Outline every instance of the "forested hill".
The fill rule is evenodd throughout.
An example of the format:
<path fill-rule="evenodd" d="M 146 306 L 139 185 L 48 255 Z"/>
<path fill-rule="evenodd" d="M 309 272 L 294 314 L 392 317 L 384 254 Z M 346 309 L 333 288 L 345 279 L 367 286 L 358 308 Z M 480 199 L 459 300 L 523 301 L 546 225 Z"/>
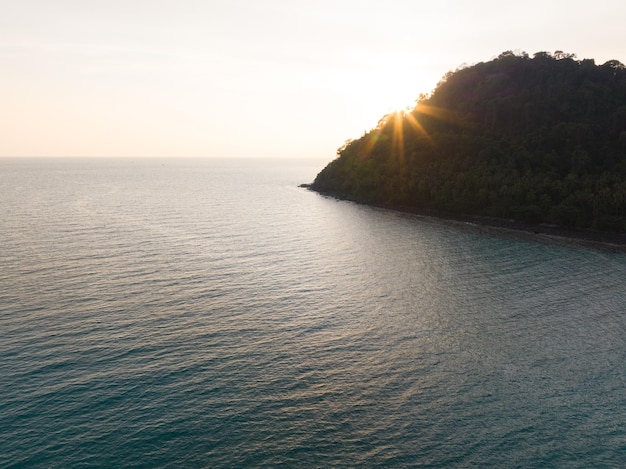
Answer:
<path fill-rule="evenodd" d="M 375 128 L 340 148 L 336 159 L 320 172 L 311 186 L 313 190 L 366 203 L 428 210 L 451 214 L 476 215 L 607 231 L 626 232 L 626 67 L 616 59 L 597 66 L 592 59 L 577 60 L 574 55 L 558 52 L 551 54 L 542 51 L 531 56 L 505 52 L 496 59 L 448 73 L 429 97 L 423 95 L 411 111 L 386 115 Z"/>

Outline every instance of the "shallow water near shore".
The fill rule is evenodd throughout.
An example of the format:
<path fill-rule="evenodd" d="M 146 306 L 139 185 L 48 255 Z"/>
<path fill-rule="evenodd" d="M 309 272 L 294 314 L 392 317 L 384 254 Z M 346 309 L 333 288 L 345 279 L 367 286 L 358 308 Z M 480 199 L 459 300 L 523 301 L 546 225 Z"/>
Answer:
<path fill-rule="evenodd" d="M 626 457 L 626 255 L 562 242 L 515 236 L 327 198 L 296 186 L 312 180 L 325 161 L 185 159 L 0 159 L 0 397 L 0 467 L 294 467 L 442 467 L 494 466 L 499 467 L 618 467 Z"/>

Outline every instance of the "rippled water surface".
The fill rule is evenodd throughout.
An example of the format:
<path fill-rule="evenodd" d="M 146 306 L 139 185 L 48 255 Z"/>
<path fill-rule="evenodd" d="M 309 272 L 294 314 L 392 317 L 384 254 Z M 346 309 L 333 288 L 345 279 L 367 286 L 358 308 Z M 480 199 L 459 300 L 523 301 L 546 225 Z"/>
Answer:
<path fill-rule="evenodd" d="M 329 199 L 296 186 L 312 180 L 325 161 L 243 160 L 13 160 L 0 160 L 0 467 L 416 467 L 563 467 L 621 467 L 626 459 L 626 255 L 467 227 Z"/>

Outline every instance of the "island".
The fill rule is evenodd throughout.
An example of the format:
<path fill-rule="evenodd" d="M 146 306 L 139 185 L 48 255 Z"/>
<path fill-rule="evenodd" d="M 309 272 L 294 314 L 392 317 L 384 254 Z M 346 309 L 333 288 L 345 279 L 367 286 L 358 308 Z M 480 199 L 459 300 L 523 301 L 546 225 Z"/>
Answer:
<path fill-rule="evenodd" d="M 531 56 L 524 52 L 507 51 L 490 61 L 462 67 L 445 75 L 431 94 L 421 95 L 412 108 L 384 116 L 375 127 L 356 139 L 346 141 L 337 151 L 337 157 L 322 170 L 308 187 L 320 193 L 358 202 L 443 217 L 545 232 L 559 233 L 626 244 L 626 67 L 615 59 L 598 66 L 593 59 L 578 60 L 574 54 L 539 52 Z"/>

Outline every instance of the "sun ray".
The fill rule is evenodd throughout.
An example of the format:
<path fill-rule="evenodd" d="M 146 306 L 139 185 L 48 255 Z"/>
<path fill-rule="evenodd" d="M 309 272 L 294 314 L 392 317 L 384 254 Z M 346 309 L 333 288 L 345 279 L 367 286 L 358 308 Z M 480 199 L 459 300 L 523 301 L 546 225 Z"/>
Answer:
<path fill-rule="evenodd" d="M 459 123 L 460 121 L 456 113 L 447 109 L 439 107 L 427 105 L 423 103 L 419 103 L 415 108 L 415 112 L 433 117 L 441 121 L 451 123 Z"/>
<path fill-rule="evenodd" d="M 396 161 L 402 164 L 404 163 L 404 142 L 403 123 L 404 117 L 402 112 L 396 112 L 393 117 L 393 126 L 392 149 L 392 153 L 396 159 Z"/>
<path fill-rule="evenodd" d="M 368 157 L 371 153 L 379 139 L 382 132 L 382 126 L 379 125 L 377 128 L 369 133 L 368 138 L 363 149 L 361 153 L 361 157 L 364 158 Z"/>
<path fill-rule="evenodd" d="M 404 117 L 413 129 L 420 133 L 421 135 L 425 137 L 430 141 L 431 139 L 428 133 L 421 123 L 410 113 L 406 113 Z"/>
<path fill-rule="evenodd" d="M 388 125 L 392 125 L 391 132 L 391 156 L 395 159 L 397 163 L 404 165 L 405 161 L 405 145 L 404 126 L 405 122 L 412 129 L 428 141 L 432 143 L 432 138 L 427 130 L 418 118 L 418 114 L 429 116 L 441 121 L 457 125 L 463 125 L 462 121 L 457 116 L 455 112 L 439 107 L 429 105 L 420 102 L 411 110 L 397 111 L 386 115 L 379 122 L 376 128 L 370 131 L 366 136 L 365 144 L 361 148 L 360 154 L 361 158 L 367 158 L 386 133 L 385 129 L 389 129 Z"/>

